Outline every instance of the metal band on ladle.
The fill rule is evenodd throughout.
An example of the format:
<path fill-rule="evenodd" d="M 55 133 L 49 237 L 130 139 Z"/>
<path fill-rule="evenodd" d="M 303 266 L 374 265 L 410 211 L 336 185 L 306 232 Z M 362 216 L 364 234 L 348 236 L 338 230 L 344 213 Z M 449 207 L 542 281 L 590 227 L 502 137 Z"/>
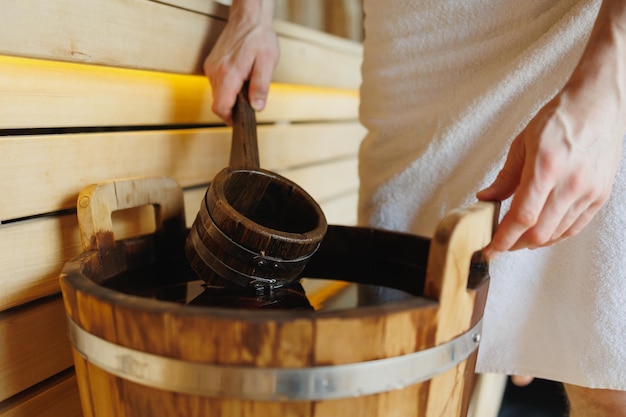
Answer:
<path fill-rule="evenodd" d="M 213 221 L 209 213 L 201 213 L 202 223 L 207 233 L 223 251 L 248 265 L 253 266 L 258 273 L 254 275 L 249 275 L 236 270 L 214 255 L 206 246 L 198 234 L 196 227 L 190 229 L 189 239 L 193 242 L 193 246 L 199 258 L 216 273 L 225 279 L 244 287 L 264 285 L 277 287 L 292 281 L 298 277 L 314 252 L 306 256 L 288 260 L 271 257 L 250 250 L 236 243 L 221 231 Z M 276 279 L 274 275 L 277 270 L 283 272 L 281 280 Z"/>
<path fill-rule="evenodd" d="M 273 256 L 269 256 L 264 253 L 255 252 L 237 243 L 221 230 L 216 224 L 208 211 L 201 211 L 200 214 L 201 219 L 207 233 L 220 248 L 230 255 L 237 258 L 249 265 L 254 265 L 254 267 L 268 272 L 272 272 L 277 270 L 284 271 L 295 271 L 296 275 L 301 271 L 312 256 L 316 253 L 317 248 L 307 255 L 291 259 L 285 259 Z"/>

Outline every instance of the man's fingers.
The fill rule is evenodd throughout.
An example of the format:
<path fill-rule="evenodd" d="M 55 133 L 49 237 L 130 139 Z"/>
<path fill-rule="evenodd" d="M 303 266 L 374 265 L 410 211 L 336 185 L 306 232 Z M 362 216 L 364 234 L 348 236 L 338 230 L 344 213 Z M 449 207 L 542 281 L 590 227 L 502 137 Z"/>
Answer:
<path fill-rule="evenodd" d="M 249 98 L 251 106 L 257 111 L 260 111 L 264 109 L 269 91 L 269 88 L 273 72 L 278 62 L 278 55 L 269 53 L 271 54 L 262 54 L 258 55 L 251 70 L 250 79 Z"/>
<path fill-rule="evenodd" d="M 255 65 L 252 72 L 250 80 L 249 94 L 248 99 L 249 97 L 250 104 L 255 111 L 262 111 L 265 107 L 269 91 L 269 87 L 271 75 L 271 71 L 269 74 L 262 71 L 254 71 L 258 67 Z"/>
<path fill-rule="evenodd" d="M 232 123 L 232 109 L 235 103 L 237 95 L 241 89 L 245 80 L 234 72 L 226 76 L 220 81 L 214 82 L 215 88 L 213 91 L 213 100 L 212 109 L 214 113 L 224 120 L 225 123 L 229 125 Z"/>
<path fill-rule="evenodd" d="M 571 225 L 557 237 L 560 240 L 570 237 L 574 236 L 581 232 L 584 227 L 588 225 L 603 205 L 603 202 L 597 201 L 592 204 L 585 209 L 581 213 Z"/>
<path fill-rule="evenodd" d="M 499 254 L 513 248 L 520 238 L 526 231 L 529 228 L 525 222 L 521 222 L 514 217 L 515 212 L 509 211 L 503 218 L 494 235 L 490 244 L 484 249 L 485 255 L 488 259 L 494 259 Z"/>
<path fill-rule="evenodd" d="M 593 215 L 589 216 L 587 212 L 589 210 L 593 210 L 587 201 L 576 200 L 569 208 L 558 225 L 555 229 L 550 237 L 550 242 L 555 242 L 574 235 L 570 233 L 580 229 L 573 226 L 580 222 L 584 222 L 585 225 L 589 222 L 584 219 L 589 218 L 589 221 Z"/>
<path fill-rule="evenodd" d="M 568 196 L 560 194 L 556 188 L 550 194 L 535 224 L 526 231 L 511 248 L 511 250 L 518 250 L 526 247 L 535 248 L 549 245 L 560 239 L 561 234 L 570 227 L 587 207 L 583 201 L 576 200 L 572 201 L 575 196 L 571 195 Z"/>
<path fill-rule="evenodd" d="M 522 176 L 522 180 L 513 198 L 510 210 L 504 216 L 493 237 L 491 242 L 486 249 L 486 256 L 493 258 L 494 254 L 510 250 L 515 247 L 518 248 L 520 239 L 526 232 L 537 224 L 543 211 L 552 189 L 552 183 L 546 182 L 541 182 L 536 180 L 533 172 L 528 173 L 524 172 Z"/>
<path fill-rule="evenodd" d="M 520 181 L 525 160 L 523 140 L 519 135 L 511 146 L 504 165 L 502 169 L 498 174 L 494 182 L 487 188 L 478 192 L 476 196 L 479 200 L 504 200 L 511 196 L 515 191 Z"/>
<path fill-rule="evenodd" d="M 266 56 L 260 55 L 255 62 L 242 61 L 237 63 L 227 62 L 212 68 L 213 70 L 208 76 L 211 82 L 213 97 L 212 109 L 214 113 L 224 120 L 226 124 L 232 124 L 232 109 L 235 103 L 237 95 L 241 89 L 244 83 L 248 78 L 250 82 L 248 99 L 251 105 L 256 111 L 262 110 L 265 106 L 273 71 L 277 62 L 277 57 L 272 54 Z"/>

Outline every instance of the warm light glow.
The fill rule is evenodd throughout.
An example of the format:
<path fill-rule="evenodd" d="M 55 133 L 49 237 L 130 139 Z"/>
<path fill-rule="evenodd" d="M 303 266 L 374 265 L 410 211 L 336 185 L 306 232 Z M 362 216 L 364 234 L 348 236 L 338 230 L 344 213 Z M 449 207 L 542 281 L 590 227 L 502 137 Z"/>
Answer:
<path fill-rule="evenodd" d="M 93 76 L 126 79 L 140 78 L 145 82 L 150 82 L 171 84 L 176 89 L 210 90 L 210 84 L 205 76 L 194 74 L 178 74 L 139 69 L 120 68 L 118 67 L 59 61 L 0 55 L 0 69 L 5 66 L 32 71 L 70 73 L 80 73 Z M 285 94 L 320 94 L 344 95 L 355 98 L 359 92 L 353 89 L 347 89 L 290 84 L 273 82 L 270 88 L 270 93 Z"/>
<path fill-rule="evenodd" d="M 150 125 L 171 124 L 222 124 L 221 119 L 211 112 L 212 92 L 208 78 L 202 75 L 179 74 L 147 70 L 0 55 L 0 113 L 0 129 L 70 126 Z M 272 83 L 266 109 L 258 114 L 257 121 L 261 123 L 272 123 L 278 121 L 337 120 L 356 119 L 358 110 L 358 90 L 277 83 Z"/>
<path fill-rule="evenodd" d="M 80 63 L 49 60 L 0 55 L 0 67 L 11 67 L 31 71 L 83 74 L 91 76 L 126 79 L 141 78 L 144 80 L 153 80 L 157 82 L 173 84 L 178 88 L 188 88 L 203 89 L 210 88 L 207 80 L 204 76 L 200 75 L 176 74 L 138 69 L 120 68 L 111 66 L 95 65 Z"/>
<path fill-rule="evenodd" d="M 308 299 L 311 306 L 316 310 L 321 309 L 325 302 L 326 302 L 332 297 L 338 294 L 342 290 L 347 287 L 350 283 L 342 281 L 335 281 L 327 284 L 322 287 L 306 293 Z"/>

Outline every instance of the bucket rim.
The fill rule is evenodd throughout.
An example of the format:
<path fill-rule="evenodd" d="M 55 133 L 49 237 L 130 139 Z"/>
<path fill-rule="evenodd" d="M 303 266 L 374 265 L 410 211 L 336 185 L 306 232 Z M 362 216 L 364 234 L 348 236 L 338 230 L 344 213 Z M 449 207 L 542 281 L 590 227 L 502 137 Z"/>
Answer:
<path fill-rule="evenodd" d="M 209 318 L 214 315 L 226 319 L 240 320 L 244 319 L 250 322 L 264 322 L 268 320 L 278 323 L 300 320 L 309 320 L 324 319 L 336 317 L 349 318 L 364 318 L 380 316 L 382 311 L 386 314 L 392 314 L 419 309 L 436 309 L 440 306 L 436 300 L 414 295 L 410 298 L 392 301 L 378 305 L 368 305 L 345 309 L 323 311 L 291 310 L 257 310 L 217 307 L 183 305 L 172 301 L 160 300 L 129 294 L 101 285 L 82 271 L 86 259 L 91 256 L 98 257 L 99 253 L 96 249 L 81 254 L 68 261 L 63 268 L 60 277 L 62 294 L 65 298 L 69 286 L 74 292 L 81 292 L 110 305 L 115 305 L 138 312 L 169 313 L 188 316 L 205 316 Z"/>

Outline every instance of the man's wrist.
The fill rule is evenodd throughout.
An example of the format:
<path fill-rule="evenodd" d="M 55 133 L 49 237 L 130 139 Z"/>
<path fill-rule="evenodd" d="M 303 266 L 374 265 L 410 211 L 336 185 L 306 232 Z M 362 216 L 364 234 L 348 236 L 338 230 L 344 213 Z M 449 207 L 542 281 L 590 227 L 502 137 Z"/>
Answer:
<path fill-rule="evenodd" d="M 249 21 L 254 24 L 258 24 L 271 25 L 273 21 L 275 0 L 233 0 L 230 9 L 229 19 L 233 18 L 242 21 Z"/>

